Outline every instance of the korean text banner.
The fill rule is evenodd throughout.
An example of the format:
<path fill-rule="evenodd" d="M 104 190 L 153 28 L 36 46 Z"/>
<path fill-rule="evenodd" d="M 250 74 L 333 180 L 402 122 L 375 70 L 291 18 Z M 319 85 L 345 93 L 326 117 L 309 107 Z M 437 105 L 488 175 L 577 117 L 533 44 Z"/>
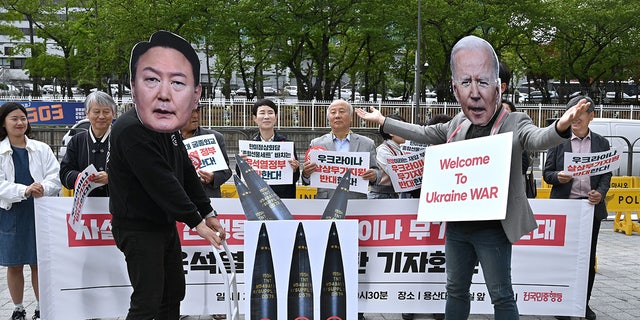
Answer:
<path fill-rule="evenodd" d="M 196 136 L 183 140 L 186 149 L 189 157 L 196 171 L 203 170 L 210 172 L 229 169 L 228 168 L 226 161 L 214 134 Z"/>
<path fill-rule="evenodd" d="M 245 160 L 267 184 L 274 185 L 291 184 L 293 180 L 294 170 L 288 162 L 294 158 L 294 143 L 289 141 L 277 142 L 264 142 L 260 141 L 238 140 L 239 149 L 239 153 L 247 156 Z"/>
<path fill-rule="evenodd" d="M 606 151 L 591 153 L 582 153 L 564 152 L 564 172 L 569 174 L 574 177 L 579 176 L 590 176 L 599 175 L 619 169 L 622 161 L 621 156 L 623 153 L 622 148 L 613 148 Z"/>
<path fill-rule="evenodd" d="M 107 198 L 88 198 L 83 209 L 81 232 L 76 233 L 67 223 L 73 204 L 73 198 L 44 198 L 36 199 L 36 220 L 40 283 L 40 301 L 42 318 L 50 320 L 121 317 L 127 312 L 131 290 L 122 253 L 116 248 L 112 237 Z M 358 308 L 360 312 L 387 312 L 392 309 L 401 312 L 436 313 L 444 311 L 446 258 L 444 247 L 446 224 L 416 221 L 417 199 L 392 200 L 349 200 L 346 219 L 357 219 L 358 253 Z M 587 269 L 593 210 L 586 200 L 546 200 L 530 199 L 539 227 L 514 245 L 512 260 L 512 278 L 520 313 L 536 315 L 584 315 Z M 188 292 L 182 304 L 181 314 L 208 314 L 225 313 L 224 283 L 210 246 L 188 227 L 177 223 L 183 246 L 183 262 Z M 219 217 L 228 234 L 228 243 L 236 262 L 241 313 L 245 312 L 244 216 L 238 199 L 214 199 L 214 204 L 219 213 Z M 302 200 L 284 199 L 285 203 L 297 220 L 319 220 L 328 200 Z M 478 314 L 491 314 L 493 310 L 479 267 L 473 278 L 471 312 Z"/>
<path fill-rule="evenodd" d="M 16 101 L 26 108 L 28 121 L 32 125 L 72 125 L 85 118 L 84 106 L 84 102 L 57 102 L 35 101 Z M 4 104 L 7 101 L 0 101 L 0 104 Z"/>
<path fill-rule="evenodd" d="M 369 182 L 362 177 L 370 167 L 370 154 L 367 152 L 345 152 L 322 150 L 316 149 L 309 152 L 309 157 L 311 162 L 316 163 L 316 170 L 310 175 L 310 185 L 315 187 L 335 189 L 347 170 L 351 170 L 351 177 L 349 191 L 353 192 L 368 193 Z"/>

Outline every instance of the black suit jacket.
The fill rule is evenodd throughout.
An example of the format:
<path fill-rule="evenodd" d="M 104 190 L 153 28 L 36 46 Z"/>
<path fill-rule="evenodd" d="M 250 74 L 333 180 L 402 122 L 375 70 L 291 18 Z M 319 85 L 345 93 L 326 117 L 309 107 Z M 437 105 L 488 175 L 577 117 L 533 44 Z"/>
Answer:
<path fill-rule="evenodd" d="M 272 190 L 282 199 L 296 199 L 296 185 L 299 179 L 300 175 L 300 167 L 294 170 L 293 179 L 292 184 L 280 185 L 271 185 Z M 281 135 L 274 131 L 273 142 L 280 142 L 291 141 L 286 136 Z M 260 133 L 258 132 L 253 138 L 254 141 L 261 141 Z M 296 160 L 298 160 L 297 153 L 294 144 L 294 153 L 293 155 Z"/>
<path fill-rule="evenodd" d="M 545 163 L 545 167 L 543 171 L 543 177 L 546 182 L 552 185 L 552 189 L 550 194 L 550 198 L 555 199 L 569 199 L 572 183 L 561 184 L 557 178 L 557 174 L 564 169 L 564 152 L 572 152 L 571 141 L 567 141 L 547 151 L 547 158 Z M 608 216 L 605 202 L 605 198 L 610 186 L 610 180 L 613 173 L 610 172 L 590 177 L 591 189 L 597 191 L 602 194 L 602 201 L 596 205 L 594 209 L 594 218 L 601 220 Z M 609 150 L 610 146 L 608 140 L 595 132 L 591 131 L 591 152 L 600 152 Z"/>

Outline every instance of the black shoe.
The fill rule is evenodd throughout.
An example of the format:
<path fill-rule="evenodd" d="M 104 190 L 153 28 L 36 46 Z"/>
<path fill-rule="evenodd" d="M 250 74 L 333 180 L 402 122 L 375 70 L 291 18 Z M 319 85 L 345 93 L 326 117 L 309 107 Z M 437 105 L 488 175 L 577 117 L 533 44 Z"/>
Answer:
<path fill-rule="evenodd" d="M 560 320 L 569 320 L 572 318 L 568 316 L 555 316 L 555 319 Z"/>
<path fill-rule="evenodd" d="M 33 318 L 32 316 L 32 320 L 40 320 L 40 312 L 39 310 L 35 310 L 34 313 Z"/>
<path fill-rule="evenodd" d="M 405 320 L 413 320 L 414 318 L 414 314 L 412 313 L 402 313 L 402 319 Z"/>
<path fill-rule="evenodd" d="M 26 312 L 24 309 L 20 311 L 18 310 L 16 310 L 14 311 L 10 320 L 25 320 L 26 318 Z"/>
<path fill-rule="evenodd" d="M 588 320 L 596 320 L 596 315 L 594 311 L 587 305 L 586 309 L 585 318 Z"/>
<path fill-rule="evenodd" d="M 445 315 L 441 313 L 436 313 L 438 314 L 433 314 L 434 319 L 437 320 L 443 320 L 445 319 Z"/>

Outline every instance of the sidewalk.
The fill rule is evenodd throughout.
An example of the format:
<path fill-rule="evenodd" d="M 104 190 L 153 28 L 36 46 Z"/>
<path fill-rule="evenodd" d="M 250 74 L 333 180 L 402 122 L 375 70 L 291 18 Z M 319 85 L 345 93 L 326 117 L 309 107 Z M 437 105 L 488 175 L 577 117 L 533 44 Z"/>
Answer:
<path fill-rule="evenodd" d="M 613 220 L 607 220 L 602 223 L 598 244 L 598 268 L 590 305 L 600 320 L 630 320 L 637 319 L 640 312 L 638 304 L 640 300 L 640 272 L 637 257 L 640 250 L 640 235 L 627 236 L 622 233 L 613 233 Z M 9 319 L 13 310 L 13 305 L 10 298 L 6 282 L 6 268 L 0 266 L 0 320 Z M 32 317 L 35 304 L 35 299 L 31 287 L 29 272 L 29 268 L 25 267 L 26 290 L 24 301 L 28 319 Z M 397 313 L 365 314 L 366 320 L 401 319 L 401 315 Z M 547 316 L 521 316 L 522 320 L 552 320 L 556 318 Z M 494 319 L 490 315 L 473 315 L 468 319 Z M 191 316 L 186 318 L 190 320 L 201 319 L 213 319 L 208 316 Z M 417 315 L 415 319 L 432 319 L 431 315 Z"/>

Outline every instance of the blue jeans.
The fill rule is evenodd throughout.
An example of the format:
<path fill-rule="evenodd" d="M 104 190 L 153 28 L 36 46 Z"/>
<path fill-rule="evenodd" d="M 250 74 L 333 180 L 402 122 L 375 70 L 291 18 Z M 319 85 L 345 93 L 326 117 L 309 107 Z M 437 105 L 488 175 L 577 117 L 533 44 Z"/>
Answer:
<path fill-rule="evenodd" d="M 470 311 L 470 287 L 476 263 L 480 262 L 486 284 L 494 309 L 495 320 L 509 320 L 518 319 L 519 315 L 511 283 L 511 263 L 512 245 L 507 238 L 500 224 L 486 228 L 479 228 L 472 222 L 447 222 L 445 250 L 446 254 L 447 290 L 446 313 L 444 317 L 448 320 L 468 319 Z"/>

